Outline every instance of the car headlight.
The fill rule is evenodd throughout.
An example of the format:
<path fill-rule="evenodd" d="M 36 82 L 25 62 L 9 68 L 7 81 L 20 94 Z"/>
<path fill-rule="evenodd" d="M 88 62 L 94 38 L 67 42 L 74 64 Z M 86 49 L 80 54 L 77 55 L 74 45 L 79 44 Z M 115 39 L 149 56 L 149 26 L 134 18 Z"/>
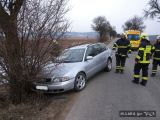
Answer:
<path fill-rule="evenodd" d="M 67 81 L 71 79 L 71 78 L 67 76 L 65 77 L 58 77 L 54 79 L 54 83 L 63 82 Z"/>
<path fill-rule="evenodd" d="M 67 77 L 62 77 L 61 80 L 61 82 L 63 82 L 67 81 L 71 79 L 70 77 L 66 76 Z"/>

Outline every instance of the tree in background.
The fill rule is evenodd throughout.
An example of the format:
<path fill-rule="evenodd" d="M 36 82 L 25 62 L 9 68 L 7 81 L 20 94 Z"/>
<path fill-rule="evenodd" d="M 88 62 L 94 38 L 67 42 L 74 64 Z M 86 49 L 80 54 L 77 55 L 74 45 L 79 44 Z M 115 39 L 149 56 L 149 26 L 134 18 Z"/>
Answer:
<path fill-rule="evenodd" d="M 114 39 L 117 35 L 117 33 L 114 26 L 112 26 L 114 27 L 110 26 L 109 34 L 110 36 L 110 41 L 113 37 Z"/>
<path fill-rule="evenodd" d="M 68 22 L 65 18 L 65 14 L 69 11 L 66 7 L 68 0 L 48 0 L 47 2 L 44 0 L 0 0 L 0 39 L 1 37 L 0 44 L 0 74 L 2 78 L 6 78 L 9 82 L 10 88 L 10 98 L 13 103 L 19 103 L 24 101 L 31 87 L 31 83 L 35 80 L 37 80 L 41 72 L 48 62 L 53 61 L 56 55 L 58 55 L 59 48 L 56 41 L 61 38 L 66 31 L 69 26 Z"/>
<path fill-rule="evenodd" d="M 160 19 L 160 5 L 159 0 L 150 0 L 148 4 L 149 6 L 149 8 L 145 10 L 145 17 L 156 18 Z"/>
<path fill-rule="evenodd" d="M 130 29 L 134 30 L 138 30 L 142 32 L 143 32 L 146 27 L 144 24 L 144 22 L 143 18 L 136 16 L 134 16 L 134 17 L 126 21 L 124 25 L 122 27 L 124 31 L 130 30 Z"/>
<path fill-rule="evenodd" d="M 109 22 L 110 21 L 106 21 L 108 20 L 103 16 L 99 16 L 97 17 L 93 20 L 93 24 L 91 25 L 93 30 L 99 33 L 99 38 L 100 36 L 99 41 L 102 42 L 103 42 L 107 40 L 107 35 L 109 35 L 109 31 L 111 31 L 111 26 Z"/>

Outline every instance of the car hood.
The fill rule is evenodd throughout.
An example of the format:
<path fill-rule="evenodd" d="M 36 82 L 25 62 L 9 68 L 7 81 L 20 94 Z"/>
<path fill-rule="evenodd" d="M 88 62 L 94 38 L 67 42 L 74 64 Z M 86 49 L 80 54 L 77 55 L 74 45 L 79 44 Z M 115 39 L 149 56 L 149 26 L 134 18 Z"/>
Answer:
<path fill-rule="evenodd" d="M 72 73 L 74 72 L 76 72 L 74 71 L 79 69 L 77 68 L 79 68 L 84 64 L 80 63 L 65 63 L 57 64 L 53 63 L 48 65 L 47 65 L 43 71 L 44 76 L 47 78 L 49 78 L 62 77 L 68 74 L 69 73 L 73 74 Z"/>

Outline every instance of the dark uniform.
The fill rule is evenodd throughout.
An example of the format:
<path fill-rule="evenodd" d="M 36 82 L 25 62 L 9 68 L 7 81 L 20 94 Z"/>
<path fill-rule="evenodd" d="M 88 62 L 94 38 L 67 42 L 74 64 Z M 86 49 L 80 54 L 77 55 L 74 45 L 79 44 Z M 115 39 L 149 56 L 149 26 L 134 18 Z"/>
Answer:
<path fill-rule="evenodd" d="M 142 82 L 140 84 L 144 86 L 146 85 L 148 78 L 148 68 L 150 63 L 150 59 L 152 54 L 152 50 L 153 48 L 149 41 L 146 39 L 144 39 L 139 48 L 138 54 L 135 59 L 136 64 L 135 62 L 134 73 L 134 78 L 133 83 L 139 84 L 140 74 L 141 68 L 142 70 Z"/>
<path fill-rule="evenodd" d="M 125 62 L 128 55 L 128 52 L 131 52 L 130 47 L 131 49 L 130 41 L 128 40 L 124 37 L 120 39 L 119 39 L 115 42 L 113 46 L 113 50 L 117 49 L 116 54 L 115 52 L 116 60 L 116 73 L 120 72 L 123 73 L 125 65 Z"/>
<path fill-rule="evenodd" d="M 156 75 L 157 71 L 158 64 L 160 67 L 160 42 L 158 42 L 158 39 L 156 44 L 154 44 L 153 53 L 154 51 L 153 58 L 153 62 L 152 71 L 152 75 L 150 76 L 154 77 Z"/>

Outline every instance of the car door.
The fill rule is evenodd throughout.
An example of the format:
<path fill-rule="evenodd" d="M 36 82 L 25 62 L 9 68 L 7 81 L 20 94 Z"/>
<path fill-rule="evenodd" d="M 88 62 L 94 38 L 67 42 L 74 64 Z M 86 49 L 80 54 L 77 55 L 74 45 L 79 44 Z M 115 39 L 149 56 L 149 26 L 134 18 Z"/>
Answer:
<path fill-rule="evenodd" d="M 90 77 L 94 75 L 98 70 L 97 68 L 98 64 L 97 66 L 98 61 L 97 56 L 97 52 L 94 46 L 89 46 L 87 49 L 85 57 L 85 68 L 87 76 Z M 94 58 L 90 60 L 86 60 L 87 56 L 91 56 Z"/>
<path fill-rule="evenodd" d="M 101 53 L 102 52 L 99 44 L 95 44 L 94 46 L 93 44 L 94 51 L 95 49 L 96 57 L 95 55 L 96 65 L 95 63 L 96 68 L 96 72 L 99 72 L 102 68 L 101 69 L 102 65 L 102 60 L 101 62 L 102 58 Z"/>
<path fill-rule="evenodd" d="M 106 66 L 109 55 L 109 53 L 108 49 L 106 45 L 102 43 L 99 44 L 100 50 L 99 58 L 100 64 L 100 68 L 102 71 L 102 69 L 106 67 L 104 66 Z"/>

